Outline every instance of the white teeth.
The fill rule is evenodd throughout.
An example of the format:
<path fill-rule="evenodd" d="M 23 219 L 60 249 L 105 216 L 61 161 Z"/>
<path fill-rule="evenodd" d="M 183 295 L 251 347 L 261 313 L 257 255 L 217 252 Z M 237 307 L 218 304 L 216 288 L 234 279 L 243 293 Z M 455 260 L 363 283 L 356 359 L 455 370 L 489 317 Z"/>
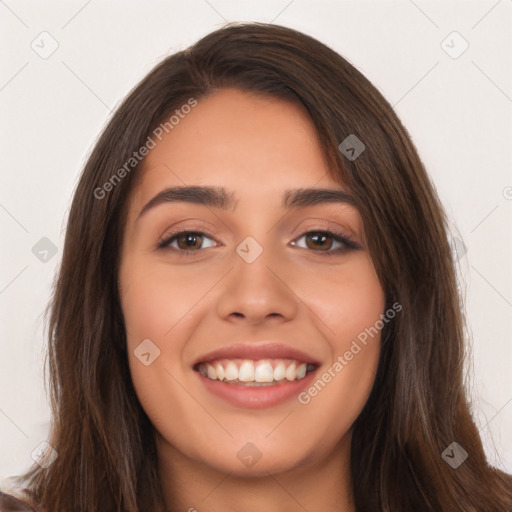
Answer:
<path fill-rule="evenodd" d="M 308 369 L 311 371 L 315 367 L 303 362 L 288 360 L 270 360 L 268 359 L 256 361 L 250 360 L 225 360 L 213 361 L 210 363 L 203 363 L 199 365 L 198 370 L 201 374 L 210 379 L 229 382 L 242 383 L 246 385 L 269 385 L 284 381 L 292 381 L 301 379 L 306 376 Z"/>
<path fill-rule="evenodd" d="M 285 376 L 288 381 L 292 381 L 295 380 L 296 376 L 296 371 L 295 362 L 294 362 L 289 366 L 287 368 L 285 374 Z"/>
<path fill-rule="evenodd" d="M 225 371 L 223 366 L 219 363 L 218 362 L 215 366 L 216 376 L 217 379 L 221 381 L 224 379 L 225 375 Z"/>
<path fill-rule="evenodd" d="M 226 367 L 225 370 L 225 379 L 229 381 L 238 379 L 238 369 L 237 365 L 233 362 L 229 362 Z"/>
<path fill-rule="evenodd" d="M 254 365 L 253 363 L 249 361 L 244 361 L 240 367 L 239 372 L 238 379 L 243 382 L 247 382 L 254 381 L 255 370 Z"/>
<path fill-rule="evenodd" d="M 217 377 L 217 375 L 214 367 L 209 364 L 206 365 L 207 370 L 207 374 L 208 378 L 212 379 L 216 379 Z"/>
<path fill-rule="evenodd" d="M 274 379 L 274 371 L 270 362 L 262 362 L 257 365 L 255 370 L 254 379 L 257 382 L 272 382 Z"/>
<path fill-rule="evenodd" d="M 282 362 L 278 362 L 274 369 L 273 374 L 273 379 L 277 381 L 284 380 L 285 378 L 286 371 L 286 367 L 284 363 Z"/>

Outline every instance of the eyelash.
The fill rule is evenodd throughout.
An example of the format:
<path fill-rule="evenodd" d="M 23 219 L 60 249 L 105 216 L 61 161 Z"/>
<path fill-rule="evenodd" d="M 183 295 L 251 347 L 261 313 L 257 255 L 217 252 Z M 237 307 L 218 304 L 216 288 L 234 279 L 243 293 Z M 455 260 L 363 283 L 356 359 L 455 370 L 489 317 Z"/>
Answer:
<path fill-rule="evenodd" d="M 361 246 L 350 238 L 343 234 L 338 232 L 323 230 L 311 230 L 304 233 L 294 240 L 297 240 L 309 234 L 316 234 L 325 235 L 344 245 L 336 249 L 329 249 L 325 251 L 312 251 L 320 253 L 325 256 L 333 256 L 345 253 L 354 250 L 361 249 Z M 170 247 L 169 244 L 180 235 L 189 234 L 214 239 L 208 233 L 190 230 L 183 230 L 171 233 L 159 242 L 157 246 L 157 250 L 170 250 L 182 253 L 186 256 L 190 256 L 202 250 L 200 249 L 187 251 L 178 248 Z"/>

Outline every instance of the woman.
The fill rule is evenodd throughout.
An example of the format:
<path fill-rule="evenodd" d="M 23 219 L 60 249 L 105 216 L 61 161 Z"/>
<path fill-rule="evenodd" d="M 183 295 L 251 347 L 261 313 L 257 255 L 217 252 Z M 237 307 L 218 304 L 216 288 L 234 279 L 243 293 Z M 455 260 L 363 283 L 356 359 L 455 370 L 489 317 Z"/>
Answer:
<path fill-rule="evenodd" d="M 164 59 L 129 95 L 109 123 L 86 164 L 72 203 L 60 273 L 51 306 L 49 353 L 53 422 L 48 455 L 18 480 L 27 490 L 17 503 L 5 496 L 2 510 L 88 511 L 233 510 L 431 511 L 498 512 L 512 509 L 512 477 L 488 465 L 463 387 L 463 327 L 444 211 L 408 134 L 380 93 L 346 60 L 313 38 L 279 25 L 231 24 L 204 37 L 191 48 Z"/>

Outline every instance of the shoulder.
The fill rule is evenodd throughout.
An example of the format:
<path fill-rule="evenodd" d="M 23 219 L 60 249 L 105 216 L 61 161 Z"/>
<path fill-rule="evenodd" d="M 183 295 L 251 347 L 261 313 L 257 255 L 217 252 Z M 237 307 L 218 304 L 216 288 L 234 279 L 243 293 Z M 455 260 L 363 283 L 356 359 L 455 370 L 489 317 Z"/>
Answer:
<path fill-rule="evenodd" d="M 34 512 L 33 508 L 25 502 L 20 499 L 13 496 L 0 491 L 0 512 Z"/>

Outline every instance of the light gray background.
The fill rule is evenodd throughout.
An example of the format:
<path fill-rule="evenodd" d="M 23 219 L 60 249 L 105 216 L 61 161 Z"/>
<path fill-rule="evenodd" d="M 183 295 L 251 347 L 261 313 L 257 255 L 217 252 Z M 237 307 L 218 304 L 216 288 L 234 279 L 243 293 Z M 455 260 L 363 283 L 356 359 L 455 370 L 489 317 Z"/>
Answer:
<path fill-rule="evenodd" d="M 80 170 L 95 140 L 114 109 L 134 85 L 163 57 L 185 47 L 228 21 L 241 20 L 273 22 L 302 30 L 334 48 L 364 73 L 388 99 L 411 134 L 450 217 L 460 257 L 460 285 L 465 294 L 469 338 L 473 348 L 468 362 L 470 387 L 475 416 L 492 463 L 512 473 L 512 297 L 511 254 L 512 236 L 511 113 L 512 109 L 511 62 L 512 0 L 464 2 L 430 1 L 245 1 L 201 0 L 176 2 L 134 1 L 28 2 L 0 0 L 0 103 L 2 108 L 0 166 L 0 227 L 1 233 L 0 308 L 2 324 L 0 363 L 0 480 L 25 470 L 31 463 L 31 452 L 48 437 L 50 416 L 43 378 L 42 354 L 45 347 L 43 313 L 60 258 L 68 210 Z M 57 247 L 57 253 L 45 262 L 33 255 L 32 246 L 45 236 Z M 467 50 L 455 59 L 464 42 L 451 32 L 456 31 L 470 44 Z M 59 44 L 57 50 L 45 59 L 39 54 L 51 50 L 52 38 Z"/>

